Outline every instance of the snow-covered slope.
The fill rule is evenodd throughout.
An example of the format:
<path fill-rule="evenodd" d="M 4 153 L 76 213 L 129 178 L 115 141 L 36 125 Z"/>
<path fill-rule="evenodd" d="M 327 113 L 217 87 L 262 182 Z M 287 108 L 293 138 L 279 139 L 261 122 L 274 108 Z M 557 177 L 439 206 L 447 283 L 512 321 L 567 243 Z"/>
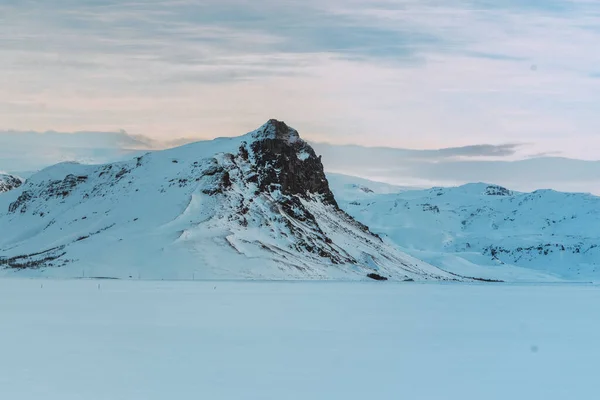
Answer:
<path fill-rule="evenodd" d="M 436 188 L 425 190 L 399 190 L 395 193 L 369 192 L 369 184 L 362 180 L 358 188 L 353 189 L 351 179 L 331 176 L 332 188 L 342 208 L 361 222 L 414 255 L 444 269 L 460 273 L 507 280 L 533 280 L 557 278 L 579 280 L 597 280 L 600 276 L 600 198 L 589 194 L 556 192 L 551 190 L 540 190 L 530 193 L 514 192 L 499 186 L 479 183 L 452 188 Z"/>
<path fill-rule="evenodd" d="M 18 177 L 8 174 L 0 173 L 0 194 L 18 188 L 23 183 L 21 179 Z"/>
<path fill-rule="evenodd" d="M 458 278 L 400 252 L 340 210 L 329 188 L 320 159 L 295 130 L 276 120 L 271 120 L 257 130 L 238 138 L 222 138 L 140 156 L 130 161 L 97 166 L 63 163 L 46 169 L 32 176 L 19 188 L 0 197 L 0 265 L 3 274 L 44 275 L 69 277 L 82 276 L 199 279 L 227 278 L 304 279 L 365 279 L 371 272 L 396 280 L 418 279 L 453 279 Z"/>

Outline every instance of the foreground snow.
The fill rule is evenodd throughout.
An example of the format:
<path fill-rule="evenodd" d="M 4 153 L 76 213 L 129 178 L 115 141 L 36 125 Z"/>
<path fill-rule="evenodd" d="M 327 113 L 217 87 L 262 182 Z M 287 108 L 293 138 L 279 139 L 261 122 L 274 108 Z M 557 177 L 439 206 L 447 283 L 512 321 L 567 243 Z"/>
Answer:
<path fill-rule="evenodd" d="M 278 282 L 185 282 L 86 280 L 58 281 L 0 279 L 0 355 L 0 385 L 2 398 L 23 400 L 118 399 L 390 399 L 588 399 L 597 397 L 596 381 L 600 324 L 595 317 L 600 298 L 600 290 L 596 286 L 558 285 L 545 286 L 390 283 Z"/>

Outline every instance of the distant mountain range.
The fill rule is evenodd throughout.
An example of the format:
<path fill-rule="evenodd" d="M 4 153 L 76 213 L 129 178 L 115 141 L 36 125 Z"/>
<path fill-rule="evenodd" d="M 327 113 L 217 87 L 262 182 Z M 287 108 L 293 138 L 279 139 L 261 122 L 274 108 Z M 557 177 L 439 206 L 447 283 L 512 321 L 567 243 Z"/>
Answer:
<path fill-rule="evenodd" d="M 521 150 L 524 146 L 516 144 L 492 145 L 476 145 L 434 150 L 415 150 L 380 147 L 367 147 L 351 145 L 338 145 L 310 142 L 316 153 L 322 155 L 325 171 L 333 173 L 340 173 L 399 185 L 426 188 L 434 186 L 456 186 L 471 182 L 490 182 L 517 190 L 526 191 L 549 188 L 564 191 L 600 193 L 600 162 L 564 158 L 545 155 L 528 158 Z M 26 177 L 46 167 L 60 162 L 73 161 L 89 164 L 101 164 L 126 160 L 150 151 L 184 144 L 192 139 L 184 139 L 168 142 L 161 142 L 142 136 L 128 134 L 124 132 L 79 132 L 73 133 L 0 131 L 0 170 L 21 176 Z"/>
<path fill-rule="evenodd" d="M 72 161 L 97 164 L 125 160 L 144 153 L 153 148 L 150 142 L 142 137 L 138 138 L 123 132 L 81 132 L 71 133 L 20 131 L 0 131 L 0 170 L 26 177 L 44 168 L 61 162 Z"/>
<path fill-rule="evenodd" d="M 517 160 L 507 160 L 502 158 L 511 154 L 510 147 L 502 146 L 470 146 L 452 149 L 428 150 L 411 150 L 376 147 L 372 148 L 352 145 L 337 145 L 318 143 L 311 143 L 317 153 L 322 155 L 326 171 L 360 177 L 400 185 L 426 188 L 434 186 L 456 186 L 472 182 L 489 182 L 523 191 L 530 191 L 550 188 L 562 191 L 589 192 L 600 195 L 600 161 L 590 161 L 546 156 Z"/>
<path fill-rule="evenodd" d="M 410 190 L 336 174 L 328 174 L 328 178 L 341 208 L 374 231 L 412 255 L 448 271 L 468 275 L 474 273 L 478 276 L 504 280 L 558 280 L 595 281 L 600 279 L 600 197 L 579 193 L 565 193 L 549 190 L 539 190 L 529 193 L 515 192 L 496 185 L 481 183 L 469 184 L 458 187 Z"/>

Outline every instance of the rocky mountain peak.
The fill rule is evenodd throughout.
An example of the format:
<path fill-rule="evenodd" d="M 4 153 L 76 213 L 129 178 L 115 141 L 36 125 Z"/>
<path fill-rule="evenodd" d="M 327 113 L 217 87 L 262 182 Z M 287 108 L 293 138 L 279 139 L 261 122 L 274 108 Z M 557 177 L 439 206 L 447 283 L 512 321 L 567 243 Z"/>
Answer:
<path fill-rule="evenodd" d="M 251 134 L 254 140 L 248 150 L 246 142 L 241 145 L 240 154 L 252 154 L 253 162 L 260 190 L 268 192 L 279 191 L 284 195 L 299 196 L 305 198 L 315 195 L 320 196 L 324 203 L 338 206 L 330 189 L 321 160 L 310 145 L 300 138 L 298 132 L 281 121 L 272 119 Z"/>
<path fill-rule="evenodd" d="M 301 139 L 300 138 L 298 132 L 294 129 L 288 126 L 285 122 L 274 119 L 271 119 L 264 124 L 252 133 L 253 139 L 258 140 L 270 139 L 277 140 L 281 140 L 288 143 L 293 143 Z"/>

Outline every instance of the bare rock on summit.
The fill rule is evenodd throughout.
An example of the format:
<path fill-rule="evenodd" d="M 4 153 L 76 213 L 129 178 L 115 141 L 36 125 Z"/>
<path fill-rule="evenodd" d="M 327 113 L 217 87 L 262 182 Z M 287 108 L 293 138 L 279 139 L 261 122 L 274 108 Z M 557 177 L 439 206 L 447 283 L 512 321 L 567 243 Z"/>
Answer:
<path fill-rule="evenodd" d="M 272 188 L 279 188 L 283 194 L 305 197 L 309 194 L 321 195 L 324 203 L 338 206 L 329 187 L 324 171 L 320 156 L 316 155 L 312 147 L 300 138 L 296 130 L 287 126 L 284 122 L 271 119 L 253 134 L 254 141 L 250 146 L 255 156 L 255 166 L 260 177 L 259 182 L 260 190 L 268 190 Z"/>

